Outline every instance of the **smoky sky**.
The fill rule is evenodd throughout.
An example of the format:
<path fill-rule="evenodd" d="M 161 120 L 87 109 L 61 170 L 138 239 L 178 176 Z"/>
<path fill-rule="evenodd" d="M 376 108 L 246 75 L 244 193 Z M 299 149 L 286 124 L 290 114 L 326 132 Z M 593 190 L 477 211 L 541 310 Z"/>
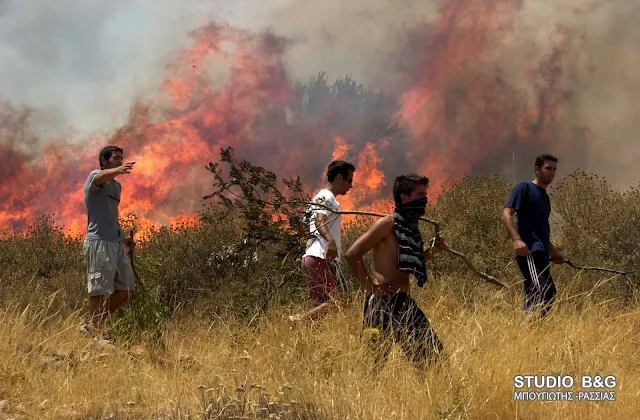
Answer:
<path fill-rule="evenodd" d="M 188 33 L 211 20 L 250 30 L 272 29 L 277 35 L 289 38 L 293 42 L 286 54 L 286 65 L 293 78 L 306 80 L 320 70 L 327 71 L 331 80 L 349 74 L 360 83 L 397 94 L 412 81 L 398 64 L 398 52 L 412 45 L 410 36 L 420 25 L 428 28 L 436 22 L 443 2 L 410 0 L 313 1 L 309 0 L 165 1 L 25 1 L 0 0 L 0 99 L 18 107 L 32 107 L 31 128 L 38 138 L 63 137 L 70 141 L 80 141 L 95 133 L 111 132 L 127 121 L 130 108 L 137 99 L 155 95 L 173 54 L 190 42 Z M 640 3 L 633 0 L 590 1 L 586 0 L 513 0 L 518 6 L 512 28 L 501 35 L 502 52 L 499 63 L 502 74 L 514 86 L 527 93 L 532 83 L 524 73 L 548 54 L 559 26 L 570 28 L 573 35 L 571 46 L 561 59 L 563 85 L 571 94 L 571 101 L 559 117 L 562 129 L 546 142 L 565 164 L 561 172 L 578 167 L 604 175 L 615 184 L 630 185 L 640 182 L 640 141 L 636 139 L 640 126 L 640 111 L 634 94 L 640 89 L 640 49 Z M 480 165 L 482 169 L 492 166 L 511 174 L 512 154 L 502 151 Z M 212 71 L 219 83 L 224 83 L 224 72 Z M 526 165 L 533 150 L 523 152 L 522 165 Z"/>

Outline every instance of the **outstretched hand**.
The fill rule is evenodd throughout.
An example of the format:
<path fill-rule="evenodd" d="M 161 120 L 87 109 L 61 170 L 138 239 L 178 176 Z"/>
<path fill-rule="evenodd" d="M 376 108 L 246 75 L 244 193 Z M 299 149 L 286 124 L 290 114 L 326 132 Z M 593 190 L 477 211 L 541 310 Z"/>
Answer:
<path fill-rule="evenodd" d="M 116 174 L 118 175 L 131 173 L 131 169 L 132 171 L 134 164 L 135 166 L 135 162 L 128 162 L 116 168 Z"/>

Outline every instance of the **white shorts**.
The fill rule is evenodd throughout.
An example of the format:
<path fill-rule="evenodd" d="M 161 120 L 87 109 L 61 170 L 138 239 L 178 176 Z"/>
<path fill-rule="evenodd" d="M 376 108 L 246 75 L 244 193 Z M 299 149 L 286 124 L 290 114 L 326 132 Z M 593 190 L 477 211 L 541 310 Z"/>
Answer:
<path fill-rule="evenodd" d="M 96 239 L 89 240 L 85 239 L 83 247 L 86 261 L 87 272 L 88 292 L 90 296 L 108 295 L 112 294 L 117 290 L 126 290 L 133 291 L 135 287 L 135 282 L 133 270 L 127 253 L 123 243 Z"/>

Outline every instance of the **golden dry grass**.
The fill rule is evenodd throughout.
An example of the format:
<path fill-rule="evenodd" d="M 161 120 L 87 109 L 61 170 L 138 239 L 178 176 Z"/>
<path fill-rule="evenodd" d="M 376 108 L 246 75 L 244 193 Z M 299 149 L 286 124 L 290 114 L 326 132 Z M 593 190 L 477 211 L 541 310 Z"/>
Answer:
<path fill-rule="evenodd" d="M 232 246 L 243 238 L 231 219 L 212 220 L 198 229 L 160 230 L 137 253 L 137 272 L 163 304 L 171 305 L 172 313 L 160 343 L 144 336 L 162 319 L 151 300 L 133 299 L 121 314 L 120 339 L 129 338 L 131 342 L 106 346 L 79 333 L 86 298 L 84 261 L 80 242 L 63 240 L 63 235 L 45 220 L 22 235 L 0 239 L 0 418 L 26 419 L 149 418 L 279 418 L 324 419 L 562 419 L 640 418 L 640 325 L 639 274 L 608 279 L 606 273 L 578 272 L 568 266 L 552 268 L 560 296 L 557 307 L 546 321 L 522 323 L 520 276 L 500 220 L 501 208 L 511 186 L 500 176 L 470 178 L 442 195 L 431 215 L 440 220 L 449 245 L 467 254 L 479 269 L 499 278 L 513 288 L 501 291 L 474 278 L 459 260 L 443 253 L 430 263 L 430 283 L 423 289 L 414 289 L 414 295 L 445 345 L 447 358 L 440 368 L 429 371 L 422 382 L 397 347 L 379 377 L 370 375 L 370 357 L 361 339 L 362 295 L 355 294 L 353 302 L 320 320 L 293 325 L 287 319 L 304 297 L 304 281 L 296 258 L 283 259 L 277 247 L 259 247 L 261 259 L 246 266 Z M 559 184 L 552 201 L 559 216 L 552 220 L 552 238 L 564 254 L 578 264 L 633 270 L 640 269 L 639 241 L 640 193 L 637 188 L 620 195 L 594 177 L 577 176 Z M 514 402 L 514 375 L 564 375 L 616 375 L 615 402 L 558 401 L 554 402 Z M 344 228 L 343 249 L 347 248 L 370 221 Z M 267 295 L 276 290 L 266 315 L 253 317 Z"/>
<path fill-rule="evenodd" d="M 368 373 L 369 359 L 360 337 L 362 297 L 319 320 L 293 325 L 285 318 L 293 308 L 273 307 L 255 330 L 221 319 L 208 324 L 195 314 L 172 318 L 164 338 L 164 349 L 150 341 L 131 346 L 105 345 L 82 335 L 78 330 L 81 314 L 64 315 L 56 310 L 55 297 L 22 310 L 6 301 L 0 313 L 0 390 L 2 418 L 54 419 L 119 418 L 270 418 L 383 419 L 556 419 L 631 419 L 640 418 L 640 305 L 620 307 L 613 302 L 596 303 L 588 296 L 566 296 L 567 290 L 560 290 L 561 299 L 552 316 L 541 323 L 521 323 L 520 290 L 495 291 L 489 286 L 479 286 L 485 293 L 462 297 L 448 277 L 441 277 L 414 293 L 445 345 L 448 358 L 440 369 L 430 371 L 422 383 L 396 347 L 382 373 L 376 379 Z M 515 374 L 616 375 L 616 402 L 513 402 Z M 275 411 L 288 414 L 268 416 Z"/>

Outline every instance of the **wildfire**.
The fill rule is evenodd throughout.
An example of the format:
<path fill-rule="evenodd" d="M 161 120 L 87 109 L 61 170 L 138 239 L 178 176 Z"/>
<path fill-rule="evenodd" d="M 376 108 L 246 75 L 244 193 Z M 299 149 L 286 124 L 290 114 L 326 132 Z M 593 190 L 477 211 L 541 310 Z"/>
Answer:
<path fill-rule="evenodd" d="M 384 173 L 379 169 L 379 165 L 382 160 L 376 151 L 376 146 L 383 151 L 390 143 L 385 139 L 381 139 L 377 144 L 366 143 L 354 164 L 356 169 L 353 186 L 349 193 L 337 198 L 344 210 L 352 210 L 357 209 L 365 211 L 383 212 L 390 212 L 393 207 L 390 207 L 391 193 L 391 188 L 382 189 L 386 186 Z M 334 149 L 331 160 L 350 160 L 349 152 L 354 148 L 339 136 L 334 139 Z M 354 220 L 354 216 L 345 215 L 344 221 Z M 326 180 L 326 168 L 322 177 Z M 362 204 L 367 202 L 371 204 Z"/>
<path fill-rule="evenodd" d="M 459 179 L 495 156 L 507 155 L 505 145 L 514 151 L 532 144 L 538 148 L 549 141 L 548 135 L 555 127 L 555 116 L 568 96 L 559 87 L 558 61 L 570 45 L 569 31 L 557 30 L 562 34 L 556 47 L 538 66 L 534 66 L 530 72 L 534 79 L 536 97 L 531 101 L 503 79 L 500 73 L 482 73 L 475 69 L 487 68 L 487 63 L 497 63 L 505 53 L 505 46 L 516 15 L 524 3 L 511 0 L 476 1 L 446 2 L 442 9 L 440 18 L 430 39 L 434 41 L 425 46 L 427 53 L 420 55 L 425 68 L 433 69 L 417 75 L 417 82 L 401 95 L 402 107 L 397 117 L 411 128 L 413 156 L 412 163 L 431 178 L 430 194 L 432 199 L 439 195 L 446 181 Z"/>
<path fill-rule="evenodd" d="M 240 156 L 286 176 L 300 175 L 308 192 L 324 186 L 327 162 L 339 158 L 353 161 L 357 168 L 352 191 L 338 199 L 344 209 L 391 212 L 393 178 L 404 172 L 418 172 L 431 178 L 430 199 L 437 198 L 445 181 L 459 179 L 498 153 L 531 142 L 543 143 L 566 96 L 556 88 L 562 72 L 558 69 L 561 49 L 554 50 L 536 70 L 544 76 L 534 83 L 543 100 L 531 106 L 518 90 L 495 75 L 479 72 L 487 60 L 500 56 L 500 46 L 492 35 L 509 29 L 521 2 L 506 0 L 450 0 L 444 4 L 439 19 L 427 34 L 422 51 L 412 50 L 406 79 L 410 81 L 395 100 L 400 108 L 387 119 L 384 100 L 353 111 L 358 105 L 357 93 L 335 95 L 310 87 L 302 93 L 289 78 L 283 59 L 290 42 L 271 33 L 254 33 L 211 23 L 192 32 L 193 45 L 180 53 L 170 66 L 156 101 L 133 105 L 128 122 L 110 136 L 95 137 L 80 144 L 53 139 L 37 150 L 26 151 L 16 146 L 23 114 L 7 106 L 0 112 L 0 152 L 3 156 L 0 190 L 0 230 L 21 227 L 43 214 L 51 214 L 70 234 L 83 235 L 87 226 L 82 187 L 90 171 L 98 166 L 97 152 L 106 144 L 115 144 L 125 149 L 125 161 L 136 161 L 133 173 L 119 177 L 122 186 L 121 215 L 135 215 L 138 228 L 193 222 L 202 197 L 211 191 L 212 175 L 204 168 L 210 160 L 216 160 L 221 147 L 233 146 Z M 208 61 L 212 57 L 227 66 L 230 77 L 223 84 L 211 79 Z M 571 37 L 563 36 L 563 49 Z"/>

